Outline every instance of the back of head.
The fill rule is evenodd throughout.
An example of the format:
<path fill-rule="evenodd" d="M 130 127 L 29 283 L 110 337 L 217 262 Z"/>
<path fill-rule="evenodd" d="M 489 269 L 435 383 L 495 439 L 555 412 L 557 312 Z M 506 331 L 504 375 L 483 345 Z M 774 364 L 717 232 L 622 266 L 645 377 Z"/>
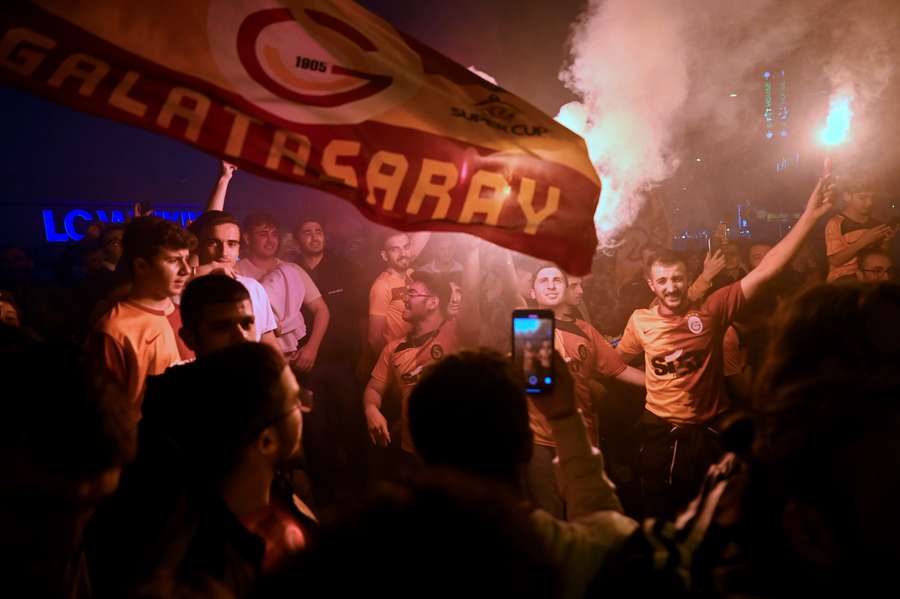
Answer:
<path fill-rule="evenodd" d="M 283 597 L 289 589 L 302 588 L 313 596 L 353 597 L 373 593 L 373 581 L 383 581 L 386 572 L 400 572 L 390 583 L 389 595 L 398 598 L 428 597 L 457 598 L 466 596 L 487 597 L 542 598 L 555 596 L 558 574 L 549 563 L 546 550 L 534 531 L 523 505 L 501 488 L 457 474 L 434 472 L 403 484 L 383 485 L 361 509 L 334 523 L 325 523 L 320 532 L 318 544 L 266 584 L 259 597 Z"/>
<path fill-rule="evenodd" d="M 211 274 L 193 279 L 185 288 L 181 298 L 180 309 L 183 326 L 189 329 L 195 330 L 201 320 L 204 308 L 212 304 L 236 303 L 251 299 L 249 293 L 243 285 L 233 278 L 220 274 Z"/>
<path fill-rule="evenodd" d="M 207 467 L 213 476 L 219 476 L 228 471 L 241 451 L 266 427 L 284 413 L 284 401 L 279 393 L 281 377 L 286 364 L 282 355 L 268 345 L 247 342 L 215 352 L 198 361 L 187 378 L 184 396 L 190 398 L 183 410 L 184 422 L 195 434 L 185 440 L 190 458 Z"/>
<path fill-rule="evenodd" d="M 134 218 L 127 226 L 123 238 L 123 249 L 122 262 L 128 270 L 132 272 L 134 260 L 139 258 L 149 261 L 163 248 L 175 250 L 187 249 L 190 245 L 190 238 L 188 232 L 174 222 L 151 216 Z"/>
<path fill-rule="evenodd" d="M 408 407 L 409 424 L 413 442 L 419 455 L 427 464 L 453 467 L 479 476 L 516 484 L 523 465 L 530 460 L 533 439 L 529 424 L 527 404 L 517 375 L 508 360 L 496 352 L 483 350 L 476 352 L 466 351 L 446 357 L 427 371 L 410 395 Z"/>
<path fill-rule="evenodd" d="M 895 514 L 900 497 L 900 379 L 895 373 L 867 377 L 846 373 L 833 376 L 825 374 L 782 387 L 762 419 L 753 451 L 741 530 L 742 546 L 764 592 L 779 589 L 784 596 L 802 594 L 865 594 L 891 583 L 900 561 L 896 539 L 900 531 L 900 518 Z M 790 580 L 790 589 L 781 585 Z"/>
<path fill-rule="evenodd" d="M 756 396 L 759 403 L 765 403 L 781 389 L 798 381 L 804 381 L 824 373 L 835 375 L 845 373 L 861 377 L 894 372 L 900 359 L 900 286 L 888 282 L 874 285 L 851 284 L 845 285 L 820 285 L 805 291 L 783 306 L 772 327 L 774 333 L 757 384 Z"/>

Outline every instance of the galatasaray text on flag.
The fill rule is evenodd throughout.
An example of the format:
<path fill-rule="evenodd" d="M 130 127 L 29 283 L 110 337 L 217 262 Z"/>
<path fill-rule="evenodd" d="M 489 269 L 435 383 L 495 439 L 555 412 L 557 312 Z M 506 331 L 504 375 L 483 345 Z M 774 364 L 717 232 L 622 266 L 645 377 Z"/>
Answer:
<path fill-rule="evenodd" d="M 601 187 L 581 139 L 523 100 L 487 82 L 350 1 L 186 0 L 176 3 L 117 0 L 15 2 L 7 3 L 0 18 L 0 80 L 72 107 L 151 130 L 191 144 L 260 175 L 319 188 L 351 202 L 371 220 L 398 229 L 467 232 L 512 249 L 553 261 L 572 273 L 587 273 L 596 244 L 593 216 Z"/>

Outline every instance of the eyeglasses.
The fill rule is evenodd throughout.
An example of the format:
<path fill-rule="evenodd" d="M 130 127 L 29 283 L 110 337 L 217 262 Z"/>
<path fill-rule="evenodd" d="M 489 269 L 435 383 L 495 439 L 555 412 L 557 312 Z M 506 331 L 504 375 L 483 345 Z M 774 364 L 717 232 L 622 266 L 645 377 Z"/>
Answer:
<path fill-rule="evenodd" d="M 433 296 L 433 294 L 423 294 L 409 291 L 405 289 L 400 293 L 404 299 L 409 299 L 419 297 L 427 298 Z"/>
<path fill-rule="evenodd" d="M 892 267 L 886 268 L 877 267 L 872 269 L 859 269 L 863 272 L 875 275 L 876 276 L 883 276 L 887 274 L 891 274 L 895 271 Z"/>

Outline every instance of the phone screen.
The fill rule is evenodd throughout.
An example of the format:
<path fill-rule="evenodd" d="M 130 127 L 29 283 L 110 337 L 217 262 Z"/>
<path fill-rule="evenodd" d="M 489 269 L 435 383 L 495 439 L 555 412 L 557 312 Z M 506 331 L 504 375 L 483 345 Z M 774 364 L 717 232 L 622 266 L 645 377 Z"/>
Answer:
<path fill-rule="evenodd" d="M 512 340 L 514 365 L 521 371 L 525 382 L 525 393 L 532 395 L 544 395 L 552 392 L 555 379 L 553 368 L 554 330 L 554 313 L 549 310 L 514 310 L 512 317 Z"/>

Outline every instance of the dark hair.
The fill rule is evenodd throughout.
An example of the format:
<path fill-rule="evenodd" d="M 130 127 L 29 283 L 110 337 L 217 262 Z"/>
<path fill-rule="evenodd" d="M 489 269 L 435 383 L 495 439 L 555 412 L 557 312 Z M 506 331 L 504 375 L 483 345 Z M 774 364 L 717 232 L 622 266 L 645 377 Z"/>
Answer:
<path fill-rule="evenodd" d="M 893 260 L 887 252 L 878 247 L 870 247 L 865 249 L 864 249 L 857 254 L 857 264 L 861 267 L 867 258 L 871 256 L 879 256 L 889 260 L 893 265 Z"/>
<path fill-rule="evenodd" d="M 884 376 L 861 376 L 855 373 L 823 374 L 781 388 L 758 425 L 759 431 L 754 445 L 745 496 L 742 502 L 742 550 L 766 591 L 778 587 L 787 596 L 830 589 L 841 595 L 851 587 L 854 593 L 862 591 L 861 585 L 879 586 L 896 568 L 895 536 L 871 525 L 878 520 L 894 519 L 897 499 L 896 475 L 897 457 L 900 453 L 900 381 L 895 372 Z M 811 564 L 808 556 L 802 555 L 784 525 L 788 508 L 796 510 L 792 517 L 811 512 L 838 549 L 827 565 Z M 861 517 L 869 519 L 870 526 L 859 526 Z"/>
<path fill-rule="evenodd" d="M 201 321 L 204 308 L 213 304 L 236 303 L 251 299 L 248 291 L 241 283 L 230 277 L 220 274 L 211 274 L 193 279 L 186 287 L 181 297 L 180 310 L 183 327 L 194 331 Z"/>
<path fill-rule="evenodd" d="M 217 351 L 197 361 L 186 384 L 189 389 L 185 396 L 193 399 L 184 406 L 184 417 L 196 434 L 187 440 L 187 452 L 192 462 L 208 469 L 213 476 L 222 476 L 233 466 L 241 451 L 267 426 L 277 421 L 284 412 L 284 406 L 277 390 L 286 363 L 281 353 L 266 344 L 247 342 Z"/>
<path fill-rule="evenodd" d="M 260 598 L 279 598 L 300 586 L 315 596 L 354 597 L 371 592 L 371 582 L 402 563 L 404 572 L 391 586 L 390 596 L 400 599 L 424 597 L 455 598 L 469 595 L 483 597 L 545 598 L 557 596 L 559 575 L 523 504 L 503 488 L 457 473 L 431 470 L 405 482 L 381 484 L 365 504 L 334 520 L 324 522 L 315 544 L 284 565 L 281 571 L 261 582 Z M 347 563 L 355 564 L 354 576 L 347 576 Z"/>
<path fill-rule="evenodd" d="M 521 468 L 531 457 L 533 438 L 529 425 L 528 409 L 521 382 L 509 361 L 495 351 L 481 350 L 476 352 L 466 351 L 446 357 L 428 370 L 411 393 L 408 404 L 409 427 L 415 448 L 426 463 L 454 467 L 473 474 L 517 485 Z M 459 422 L 465 422 L 463 439 L 460 435 Z"/>
<path fill-rule="evenodd" d="M 273 227 L 280 231 L 281 229 L 279 220 L 272 213 L 258 211 L 248 214 L 244 221 L 243 227 L 242 229 L 244 233 L 251 233 L 254 228 L 259 226 L 268 225 Z"/>
<path fill-rule="evenodd" d="M 188 230 L 198 238 L 198 240 L 203 239 L 213 227 L 223 224 L 232 224 L 236 226 L 240 229 L 240 224 L 236 217 L 226 211 L 214 210 L 208 210 L 201 214 L 201 216 L 190 224 Z"/>
<path fill-rule="evenodd" d="M 320 225 L 324 230 L 326 226 L 325 221 L 321 215 L 317 213 L 306 213 L 297 218 L 293 231 L 297 233 L 304 224 L 311 222 L 314 222 Z"/>
<path fill-rule="evenodd" d="M 565 286 L 568 287 L 568 275 L 560 267 L 553 263 L 548 262 L 544 262 L 539 264 L 532 273 L 531 278 L 531 287 L 534 287 L 537 277 L 538 273 L 543 270 L 551 268 L 558 270 L 562 274 L 564 281 Z"/>
<path fill-rule="evenodd" d="M 666 266 L 673 266 L 679 264 L 683 264 L 687 269 L 687 264 L 683 255 L 679 252 L 667 249 L 659 249 L 651 254 L 644 266 L 644 274 L 647 279 L 651 278 L 651 270 L 654 265 L 659 264 Z"/>
<path fill-rule="evenodd" d="M 773 334 L 756 385 L 755 395 L 757 403 L 768 403 L 777 391 L 797 382 L 815 378 L 825 372 L 835 377 L 842 372 L 862 379 L 896 371 L 900 355 L 900 286 L 893 283 L 880 283 L 873 285 L 854 283 L 845 285 L 820 285 L 806 290 L 787 303 L 772 325 Z"/>
<path fill-rule="evenodd" d="M 410 275 L 411 281 L 419 282 L 425 285 L 428 290 L 438 298 L 441 312 L 446 312 L 452 294 L 452 290 L 447 280 L 442 276 L 423 271 L 415 271 Z"/>
<path fill-rule="evenodd" d="M 123 238 L 123 251 L 122 262 L 133 275 L 133 262 L 139 258 L 149 261 L 163 248 L 178 250 L 189 248 L 189 234 L 181 226 L 174 222 L 151 216 L 146 216 L 133 219 L 127 226 Z"/>

